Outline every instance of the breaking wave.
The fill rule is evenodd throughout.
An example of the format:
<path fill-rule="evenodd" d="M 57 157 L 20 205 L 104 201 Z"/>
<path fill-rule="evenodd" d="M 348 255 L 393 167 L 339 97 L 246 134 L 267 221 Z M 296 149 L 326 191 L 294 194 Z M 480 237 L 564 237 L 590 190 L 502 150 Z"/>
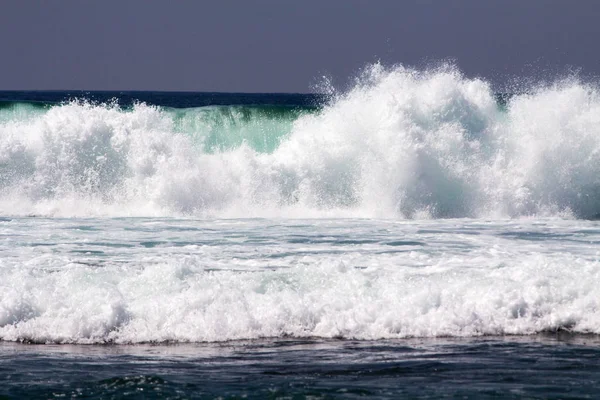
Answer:
<path fill-rule="evenodd" d="M 0 213 L 4 215 L 106 216 L 172 216 L 185 215 L 218 217 L 275 216 L 302 217 L 339 216 L 401 218 L 560 216 L 588 218 L 600 215 L 600 93 L 597 87 L 571 78 L 548 85 L 527 88 L 526 93 L 513 95 L 506 103 L 499 102 L 488 81 L 466 78 L 453 66 L 422 70 L 375 65 L 368 68 L 350 91 L 336 95 L 319 109 L 267 106 L 218 106 L 183 109 L 173 109 L 141 104 L 126 109 L 114 104 L 94 104 L 78 101 L 50 106 L 4 103 L 0 110 Z"/>

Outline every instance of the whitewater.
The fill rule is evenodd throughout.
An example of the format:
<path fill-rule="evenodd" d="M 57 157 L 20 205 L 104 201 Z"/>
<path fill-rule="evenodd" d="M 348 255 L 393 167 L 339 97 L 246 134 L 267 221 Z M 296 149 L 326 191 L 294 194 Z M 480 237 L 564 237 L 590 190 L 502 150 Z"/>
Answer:
<path fill-rule="evenodd" d="M 466 77 L 452 65 L 426 70 L 375 65 L 366 69 L 349 91 L 330 91 L 318 104 L 298 105 L 255 100 L 181 107 L 138 101 L 123 106 L 118 99 L 98 102 L 84 95 L 65 101 L 41 102 L 0 99 L 0 341 L 73 344 L 204 343 L 283 338 L 366 340 L 531 335 L 559 332 L 600 335 L 600 178 L 600 92 L 597 86 L 572 77 L 532 86 L 500 97 L 486 80 Z"/>
<path fill-rule="evenodd" d="M 225 218 L 248 217 L 345 217 L 410 219 L 433 218 L 502 218 L 553 216 L 596 218 L 600 213 L 600 100 L 597 87 L 568 79 L 513 95 L 506 105 L 500 103 L 487 81 L 465 78 L 455 68 L 447 67 L 430 71 L 416 71 L 400 67 L 389 70 L 377 65 L 368 69 L 348 93 L 332 94 L 330 100 L 317 110 L 244 106 L 221 106 L 179 109 L 137 104 L 127 110 L 113 103 L 94 104 L 81 99 L 45 108 L 20 103 L 0 110 L 0 210 L 3 215 L 20 216 L 32 215 L 64 217 L 177 216 Z"/>

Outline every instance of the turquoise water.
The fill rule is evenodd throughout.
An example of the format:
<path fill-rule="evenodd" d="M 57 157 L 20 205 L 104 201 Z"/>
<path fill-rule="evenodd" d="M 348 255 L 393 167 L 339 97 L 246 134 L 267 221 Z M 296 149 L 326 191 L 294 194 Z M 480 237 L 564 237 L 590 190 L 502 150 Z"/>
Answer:
<path fill-rule="evenodd" d="M 304 115 L 309 115 L 317 110 L 310 108 L 267 106 L 210 106 L 201 108 L 185 109 L 169 109 L 167 113 L 173 113 L 174 131 L 189 136 L 194 143 L 198 144 L 204 153 L 216 153 L 234 150 L 245 144 L 259 153 L 272 153 L 278 148 L 282 141 L 288 137 L 292 130 L 294 121 Z"/>

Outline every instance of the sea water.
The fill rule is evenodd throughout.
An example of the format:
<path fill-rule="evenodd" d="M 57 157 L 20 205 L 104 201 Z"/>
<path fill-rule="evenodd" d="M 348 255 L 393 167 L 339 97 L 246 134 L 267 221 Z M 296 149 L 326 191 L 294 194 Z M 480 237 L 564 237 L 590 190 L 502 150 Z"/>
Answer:
<path fill-rule="evenodd" d="M 580 398 L 598 393 L 600 342 L 600 157 L 600 92 L 595 84 L 570 78 L 524 88 L 522 92 L 499 96 L 485 80 L 466 78 L 451 65 L 423 71 L 377 65 L 367 68 L 350 91 L 322 95 L 171 93 L 0 92 L 0 397 L 197 398 L 479 397 Z"/>

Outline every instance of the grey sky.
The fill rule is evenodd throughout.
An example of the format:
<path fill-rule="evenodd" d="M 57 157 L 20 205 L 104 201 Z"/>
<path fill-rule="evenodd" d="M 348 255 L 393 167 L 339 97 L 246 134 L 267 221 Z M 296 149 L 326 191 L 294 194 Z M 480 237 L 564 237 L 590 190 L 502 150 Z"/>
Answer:
<path fill-rule="evenodd" d="M 580 68 L 583 74 L 600 75 L 600 53 L 596 44 L 600 38 L 600 1 L 592 0 L 447 0 L 238 0 L 174 0 L 110 0 L 96 1 L 74 0 L 4 0 L 0 6 L 0 90 L 82 89 L 87 90 L 170 90 L 268 92 L 306 92 L 324 75 L 331 76 L 336 84 L 343 86 L 366 64 L 378 60 L 385 64 L 425 65 L 451 57 L 467 75 L 485 77 L 501 84 L 511 76 L 564 72 L 570 67 Z"/>

